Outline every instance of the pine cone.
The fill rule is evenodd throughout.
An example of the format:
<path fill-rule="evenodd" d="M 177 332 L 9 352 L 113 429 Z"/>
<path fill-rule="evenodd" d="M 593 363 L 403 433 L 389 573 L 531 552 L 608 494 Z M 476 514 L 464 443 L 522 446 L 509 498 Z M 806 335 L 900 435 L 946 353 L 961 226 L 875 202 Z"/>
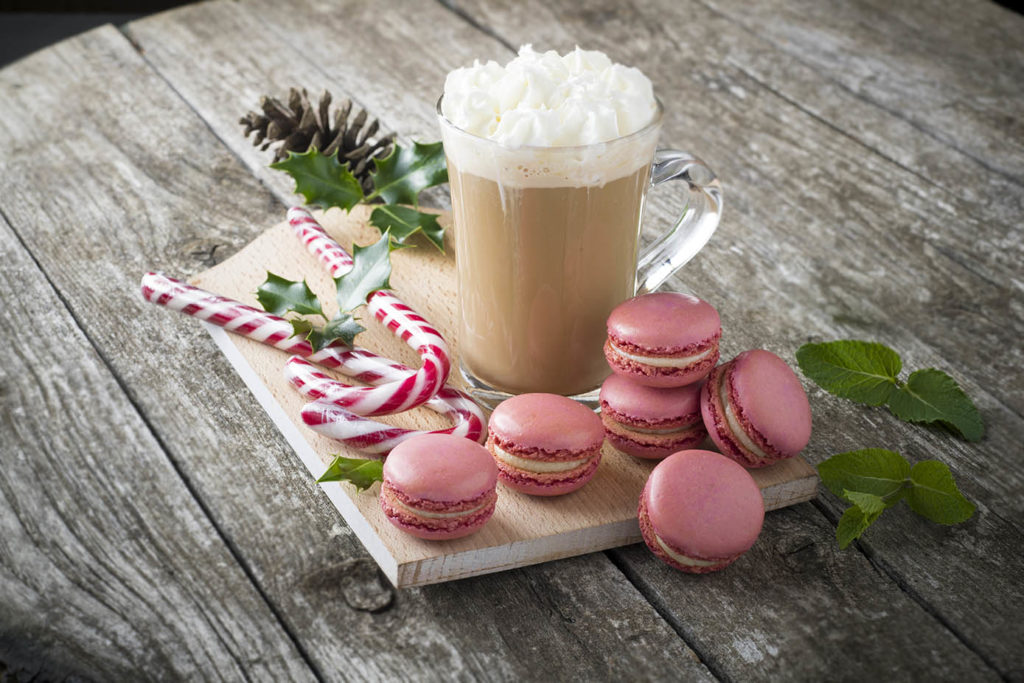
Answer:
<path fill-rule="evenodd" d="M 348 117 L 352 111 L 352 102 L 345 98 L 331 116 L 331 94 L 325 90 L 321 96 L 317 108 L 312 105 L 305 89 L 290 88 L 287 106 L 276 98 L 264 96 L 259 100 L 262 113 L 250 111 L 238 121 L 245 127 L 244 136 L 254 133 L 253 144 L 263 150 L 280 141 L 275 151 L 274 162 L 285 159 L 290 151 L 302 153 L 313 147 L 328 156 L 337 151 L 339 160 L 347 163 L 350 171 L 360 182 L 365 192 L 370 193 L 373 188 L 369 173 L 373 170 L 373 159 L 388 155 L 396 134 L 391 133 L 376 140 L 370 140 L 378 131 L 379 123 L 376 119 L 370 120 L 366 111 L 359 109 L 350 122 Z"/>

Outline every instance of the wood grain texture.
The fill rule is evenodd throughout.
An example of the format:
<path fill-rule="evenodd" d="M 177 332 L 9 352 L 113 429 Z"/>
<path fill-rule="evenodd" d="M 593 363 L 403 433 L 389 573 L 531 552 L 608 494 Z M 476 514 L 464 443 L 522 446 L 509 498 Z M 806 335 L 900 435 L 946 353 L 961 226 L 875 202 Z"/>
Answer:
<path fill-rule="evenodd" d="M 684 678 L 708 679 L 707 671 L 655 611 L 603 554 L 454 585 L 395 593 L 256 404 L 198 324 L 142 302 L 136 292 L 142 272 L 156 267 L 181 276 L 193 275 L 251 240 L 266 225 L 281 219 L 285 208 L 211 135 L 208 128 L 149 67 L 121 34 L 109 27 L 83 35 L 0 72 L 0 87 L 6 95 L 0 133 L 10 143 L 3 150 L 4 172 L 0 177 L 0 206 L 161 442 L 165 449 L 322 678 L 359 680 L 506 677 L 608 678 L 669 672 Z M 12 645 L 19 655 L 37 661 L 59 656 L 60 635 L 44 621 L 89 589 L 69 585 L 54 592 L 35 634 Z M 253 632 L 242 661 L 273 656 L 258 647 L 265 626 L 255 608 L 247 616 L 220 609 L 206 616 L 219 633 Z M 99 422 L 83 448 L 131 471 L 144 461 L 137 450 L 106 441 L 114 417 Z M 46 443 L 47 430 L 32 425 L 24 439 Z M 231 668 L 210 665 L 201 675 L 231 677 Z M 206 575 L 186 564 L 169 566 L 200 581 Z M 30 538 L 13 546 L 18 556 L 35 552 Z M 132 669 L 98 668 L 93 675 L 104 679 Z M 147 516 L 154 534 L 175 535 Z M 227 558 L 221 571 L 239 572 L 236 561 Z M 78 649 L 90 648 L 89 636 L 79 634 Z M 129 534 L 113 520 L 108 534 Z M 169 601 L 162 611 L 189 608 Z M 251 35 L 237 35 L 234 40 L 252 44 Z M 61 442 L 55 453 L 77 447 Z M 61 372 L 78 372 L 73 360 Z M 230 590 L 211 580 L 211 590 Z M 143 646 L 136 662 L 146 662 Z"/>
<path fill-rule="evenodd" d="M 1016 184 L 1015 196 L 1024 182 L 1024 93 L 1020 87 L 1024 76 L 1024 17 L 993 2 L 935 0 L 925 3 L 887 3 L 876 0 L 862 0 L 830 8 L 811 2 L 765 2 L 753 7 L 730 0 L 706 0 L 706 4 L 747 30 L 768 40 L 773 48 L 827 76 L 839 86 L 874 107 L 909 123 L 912 127 Z"/>
<path fill-rule="evenodd" d="M 312 673 L 163 453 L 161 447 L 58 296 L 4 220 L 0 218 L 0 290 L 9 293 L 0 309 L 0 343 L 7 353 L 0 371 L 0 662 L 22 679 L 131 678 L 141 670 L 160 678 L 201 678 L 214 671 L 224 678 L 271 678 L 285 680 L 312 680 Z"/>
<path fill-rule="evenodd" d="M 730 332 L 725 341 L 727 355 L 757 344 L 789 356 L 808 337 L 871 336 L 898 347 L 909 365 L 938 364 L 957 373 L 964 361 L 977 379 L 968 385 L 990 422 L 989 441 L 982 451 L 927 432 L 911 432 L 882 412 L 853 409 L 816 391 L 812 396 L 818 432 L 811 448 L 816 460 L 844 448 L 886 444 L 957 464 L 961 481 L 989 473 L 984 485 L 969 490 L 970 496 L 994 488 L 1003 504 L 1019 507 L 1017 481 L 990 476 L 996 462 L 1013 454 L 1014 414 L 980 387 L 1021 402 L 1022 393 L 998 379 L 1016 373 L 1016 358 L 1003 356 L 1006 331 L 994 324 L 975 338 L 988 344 L 981 359 L 977 354 L 948 353 L 955 366 L 905 328 L 905 319 L 922 328 L 950 317 L 937 342 L 953 345 L 944 335 L 984 312 L 995 321 L 1020 309 L 1000 285 L 1018 247 L 1012 232 L 957 263 L 950 241 L 969 246 L 968 235 L 988 235 L 982 224 L 971 223 L 961 230 L 931 228 L 957 222 L 967 206 L 951 206 L 942 194 L 936 203 L 918 176 L 894 171 L 891 164 L 772 94 L 734 68 L 717 71 L 701 54 L 716 44 L 716 36 L 683 19 L 659 20 L 654 9 L 641 15 L 628 6 L 591 3 L 575 12 L 526 4 L 518 15 L 508 7 L 481 8 L 475 17 L 513 42 L 525 40 L 568 48 L 575 42 L 603 49 L 655 73 L 659 88 L 685 86 L 678 98 L 688 106 L 670 112 L 666 143 L 701 152 L 726 181 L 726 221 L 706 252 L 684 270 L 674 287 L 693 286 L 717 303 Z M 300 83 L 354 96 L 388 125 L 411 137 L 435 138 L 432 103 L 448 70 L 480 58 L 506 59 L 510 53 L 501 43 L 475 34 L 468 23 L 454 23 L 428 4 L 417 18 L 404 20 L 393 5 L 339 7 L 300 2 L 286 11 L 267 1 L 251 12 L 231 12 L 218 3 L 203 6 L 204 12 L 175 12 L 163 26 L 146 21 L 129 29 L 145 47 L 147 57 L 240 157 L 259 157 L 245 142 L 236 143 L 235 115 L 253 104 L 219 83 L 236 81 L 242 88 L 261 78 L 269 93 Z M 927 602 L 944 603 L 956 582 L 952 574 L 977 557 L 954 532 L 910 521 L 912 532 L 938 533 L 922 546 L 911 541 L 903 554 L 931 558 L 919 580 L 934 583 Z M 834 631 L 807 636 L 807 650 L 782 649 L 774 656 L 776 664 L 800 657 L 841 660 L 843 633 L 858 626 L 831 621 Z M 977 625 L 986 613 L 1007 614 L 1013 610 L 974 592 L 951 607 Z M 1011 566 L 1006 540 L 1016 542 L 1012 524 L 989 515 L 1002 542 L 981 544 Z M 183 55 L 204 55 L 219 80 L 215 86 L 190 77 Z M 826 548 L 835 541 L 816 515 L 810 512 L 800 528 Z M 272 34 L 304 35 L 301 45 L 285 40 L 255 46 L 239 37 L 273 29 Z M 905 653 L 879 651 L 850 665 L 854 670 L 873 663 L 880 672 Z M 842 612 L 853 622 L 886 628 L 875 610 Z M 867 570 L 864 558 L 849 552 L 834 555 L 852 574 Z M 932 296 L 939 308 L 924 319 L 909 292 Z M 679 609 L 673 618 L 713 632 L 711 621 Z M 905 599 L 896 604 L 911 624 L 929 617 Z M 933 621 L 923 637 L 940 650 L 948 640 Z M 992 648 L 1008 650 L 1013 638 L 982 629 Z M 854 595 L 839 585 L 810 599 L 827 605 L 835 594 Z M 664 223 L 673 212 L 656 198 L 651 217 Z M 993 579 L 1015 601 L 1016 589 L 1004 571 Z M 417 50 L 410 36 L 420 36 L 426 26 L 437 39 Z M 734 660 L 736 669 L 751 677 L 758 665 Z M 894 196 L 911 204 L 892 216 Z M 936 286 L 924 274 L 935 264 L 939 266 Z M 991 263 L 1002 263 L 1000 276 L 989 276 Z M 946 568 L 937 558 L 955 549 Z M 877 262 L 870 248 L 881 248 L 884 258 Z M 678 14 L 701 9 L 684 3 Z M 934 660 L 928 655 L 917 661 L 925 668 Z M 983 581 L 984 570 L 969 571 Z"/>
<path fill-rule="evenodd" d="M 395 528 L 385 517 L 377 500 L 378 486 L 361 493 L 348 484 L 326 483 L 337 507 L 397 587 L 433 583 L 513 568 L 639 542 L 641 538 L 635 514 L 640 493 L 655 462 L 636 459 L 606 447 L 596 475 L 584 488 L 570 496 L 543 498 L 522 494 L 501 486 L 494 516 L 481 531 L 465 538 L 444 542 L 419 540 Z M 325 305 L 328 316 L 336 313 L 333 279 L 295 236 L 287 221 L 272 227 L 226 261 L 194 277 L 194 285 L 259 308 L 255 293 L 268 271 L 291 280 L 305 281 Z M 289 354 L 248 339 L 219 335 L 218 342 L 241 373 L 253 372 L 252 389 L 287 438 L 317 479 L 336 454 L 355 458 L 368 456 L 308 429 L 298 416 L 307 400 L 295 391 L 282 373 Z M 442 213 L 441 224 L 447 227 L 447 253 L 443 255 L 422 238 L 414 242 L 419 248 L 392 253 L 390 284 L 398 296 L 440 331 L 450 346 L 453 366 L 458 367 L 455 257 L 450 214 Z M 751 472 L 764 497 L 767 511 L 815 499 L 819 482 L 815 470 L 798 456 Z M 369 245 L 379 238 L 379 231 L 369 225 L 370 207 L 359 206 L 347 214 L 337 209 L 316 215 L 322 226 L 346 249 Z M 369 316 L 357 344 L 414 368 L 420 363 L 414 351 Z M 449 427 L 447 420 L 424 408 L 379 420 L 386 423 L 426 431 Z M 465 388 L 460 378 L 452 377 L 453 385 Z"/>
<path fill-rule="evenodd" d="M 761 345 L 789 358 L 803 341 L 853 337 L 879 340 L 899 350 L 907 368 L 941 367 L 955 376 L 979 405 L 989 428 L 984 442 L 970 445 L 939 430 L 905 425 L 884 412 L 860 408 L 811 389 L 816 429 L 807 453 L 812 463 L 842 450 L 887 445 L 915 460 L 935 457 L 949 464 L 967 495 L 979 504 L 980 512 L 970 523 L 949 529 L 929 525 L 910 515 L 884 520 L 864 538 L 863 550 L 917 601 L 1004 675 L 1022 670 L 1024 627 L 1008 616 L 1023 607 L 1018 548 L 1024 519 L 1023 481 L 1016 459 L 1024 429 L 1021 417 L 1022 382 L 1005 380 L 1020 377 L 1020 346 L 1010 341 L 1022 335 L 1020 280 L 1014 273 L 1022 259 L 1021 229 L 976 219 L 969 201 L 953 199 L 905 169 L 844 136 L 729 63 L 718 60 L 713 46 L 740 29 L 725 22 L 713 23 L 710 41 L 700 4 L 669 3 L 662 7 L 613 3 L 459 3 L 476 22 L 513 44 L 534 40 L 540 47 L 587 44 L 646 71 L 669 103 L 664 142 L 694 147 L 724 179 L 727 207 L 723 225 L 706 249 L 678 278 L 718 305 L 726 332 L 723 355 Z M 836 518 L 842 505 L 828 497 L 829 514 Z"/>

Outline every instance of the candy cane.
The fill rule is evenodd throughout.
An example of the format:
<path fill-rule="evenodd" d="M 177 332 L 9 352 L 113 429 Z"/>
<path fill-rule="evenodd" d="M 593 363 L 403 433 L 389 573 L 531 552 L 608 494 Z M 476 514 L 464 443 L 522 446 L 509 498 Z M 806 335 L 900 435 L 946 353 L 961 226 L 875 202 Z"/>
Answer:
<path fill-rule="evenodd" d="M 444 386 L 451 368 L 450 354 L 446 343 L 437 330 L 391 292 L 383 290 L 375 292 L 368 297 L 368 310 L 397 336 L 417 351 L 423 364 L 415 375 L 371 390 L 361 387 L 338 388 L 334 403 L 358 415 L 368 416 L 399 413 L 420 405 L 431 398 Z M 288 220 L 297 236 L 312 254 L 318 258 L 333 278 L 337 278 L 349 271 L 353 262 L 351 257 L 322 227 L 307 210 L 301 207 L 294 207 L 288 210 Z"/>
<path fill-rule="evenodd" d="M 414 371 L 402 364 L 381 357 L 365 349 L 332 346 L 315 353 L 308 341 L 292 336 L 291 324 L 277 316 L 157 273 L 147 273 L 142 279 L 142 295 L 149 301 L 217 325 L 237 334 L 304 357 L 322 366 L 333 368 L 358 381 L 373 385 L 398 382 L 415 375 Z M 321 423 L 333 422 L 334 428 L 313 429 L 355 447 L 374 453 L 386 453 L 397 443 L 416 434 L 415 431 L 389 427 L 360 417 L 333 404 L 332 408 L 321 413 Z M 442 431 L 478 441 L 484 433 L 486 421 L 483 412 L 475 401 L 463 392 L 444 385 L 435 397 L 425 403 L 425 407 L 451 418 L 455 424 L 451 429 Z M 310 363 L 293 356 L 286 365 L 286 376 L 305 395 L 313 398 L 347 396 L 349 387 L 316 371 Z M 361 440 L 355 437 L 357 428 L 365 437 Z"/>
<path fill-rule="evenodd" d="M 285 376 L 301 394 L 318 400 L 306 405 L 300 413 L 304 423 L 315 431 L 357 449 L 371 453 L 386 453 L 399 443 L 414 436 L 426 433 L 439 433 L 460 436 L 479 442 L 486 430 L 485 418 L 478 404 L 465 394 L 449 387 L 443 387 L 435 397 L 425 403 L 424 407 L 449 417 L 454 422 L 451 428 L 427 432 L 396 427 L 360 417 L 337 405 L 333 398 L 345 395 L 348 386 L 334 380 L 318 370 L 310 363 L 298 357 L 291 357 L 285 367 Z M 396 364 L 367 364 L 364 381 L 386 382 L 409 372 Z"/>
<path fill-rule="evenodd" d="M 404 376 L 395 371 L 387 375 L 387 383 L 372 387 L 351 387 L 337 401 L 351 412 L 369 415 L 382 415 L 408 410 L 429 400 L 437 392 L 430 389 L 442 372 L 437 359 L 445 354 L 431 355 L 424 367 L 415 372 L 405 366 L 390 362 L 364 349 L 351 349 L 341 346 L 331 346 L 315 352 L 305 339 L 292 336 L 292 324 L 280 317 L 160 274 L 150 272 L 143 277 L 141 287 L 143 297 L 149 301 L 217 325 L 229 331 L 305 358 L 324 367 L 335 368 L 342 373 L 369 384 L 367 373 L 383 368 L 404 370 Z M 417 341 L 433 342 L 435 333 L 425 324 L 422 332 L 409 333 L 410 338 L 415 336 Z M 447 365 L 442 374 L 447 377 Z M 398 334 L 408 331 L 404 327 Z"/>

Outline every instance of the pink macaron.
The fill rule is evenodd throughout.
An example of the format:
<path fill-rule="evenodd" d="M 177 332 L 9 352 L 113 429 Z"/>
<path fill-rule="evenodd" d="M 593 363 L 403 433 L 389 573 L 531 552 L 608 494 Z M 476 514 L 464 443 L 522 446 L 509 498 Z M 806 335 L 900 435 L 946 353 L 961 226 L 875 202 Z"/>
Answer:
<path fill-rule="evenodd" d="M 420 538 L 435 540 L 453 539 L 471 534 L 481 528 L 493 514 L 497 499 L 496 486 L 498 471 L 492 458 L 484 447 L 465 438 L 442 434 L 424 434 L 402 442 L 391 451 L 384 463 L 380 504 L 389 521 L 400 529 Z"/>
<path fill-rule="evenodd" d="M 695 382 L 706 376 L 718 361 L 721 326 L 719 315 L 711 305 L 695 296 L 672 292 L 660 292 L 639 296 L 624 302 L 613 310 L 607 321 L 608 336 L 604 349 L 606 359 L 614 372 L 647 386 L 660 387 L 677 387 Z"/>
<path fill-rule="evenodd" d="M 701 383 L 696 383 L 680 387 L 658 389 L 642 385 L 613 373 L 602 385 L 600 393 L 601 417 L 609 444 L 619 451 L 638 458 L 662 459 L 678 451 L 698 446 L 708 434 L 701 417 L 700 404 Z"/>
<path fill-rule="evenodd" d="M 703 450 L 689 450 L 675 453 L 658 464 L 651 473 L 641 495 L 637 517 L 645 543 L 656 556 L 674 568 L 691 573 L 706 573 L 722 569 L 736 560 L 754 544 L 761 530 L 764 517 L 764 503 L 759 488 L 749 473 L 735 462 L 717 453 Z"/>
<path fill-rule="evenodd" d="M 701 397 L 701 409 L 704 422 L 712 439 L 722 452 L 746 467 L 763 467 L 782 459 L 797 455 L 808 443 L 811 433 L 811 411 L 807 397 L 800 381 L 787 363 L 771 352 L 763 350 L 749 350 L 714 369 L 704 386 Z"/>
<path fill-rule="evenodd" d="M 586 407 L 564 396 L 541 393 L 530 393 L 516 396 L 499 404 L 489 419 L 487 446 L 497 465 L 501 482 L 507 486 L 523 493 L 542 496 L 560 495 L 577 490 L 593 477 L 599 465 L 604 436 L 604 429 L 600 418 Z"/>

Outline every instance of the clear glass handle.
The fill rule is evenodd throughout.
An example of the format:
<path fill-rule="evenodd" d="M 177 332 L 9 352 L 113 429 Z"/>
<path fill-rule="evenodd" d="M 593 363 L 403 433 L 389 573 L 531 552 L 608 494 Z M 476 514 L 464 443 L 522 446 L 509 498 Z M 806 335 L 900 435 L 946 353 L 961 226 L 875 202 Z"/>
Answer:
<path fill-rule="evenodd" d="M 652 188 L 673 180 L 684 180 L 689 186 L 689 199 L 683 212 L 672 228 L 657 239 L 640 255 L 637 274 L 637 295 L 654 291 L 675 272 L 697 254 L 709 240 L 719 223 L 723 206 L 721 186 L 713 171 L 702 161 L 695 156 L 675 150 L 658 150 L 653 161 L 651 183 Z"/>

